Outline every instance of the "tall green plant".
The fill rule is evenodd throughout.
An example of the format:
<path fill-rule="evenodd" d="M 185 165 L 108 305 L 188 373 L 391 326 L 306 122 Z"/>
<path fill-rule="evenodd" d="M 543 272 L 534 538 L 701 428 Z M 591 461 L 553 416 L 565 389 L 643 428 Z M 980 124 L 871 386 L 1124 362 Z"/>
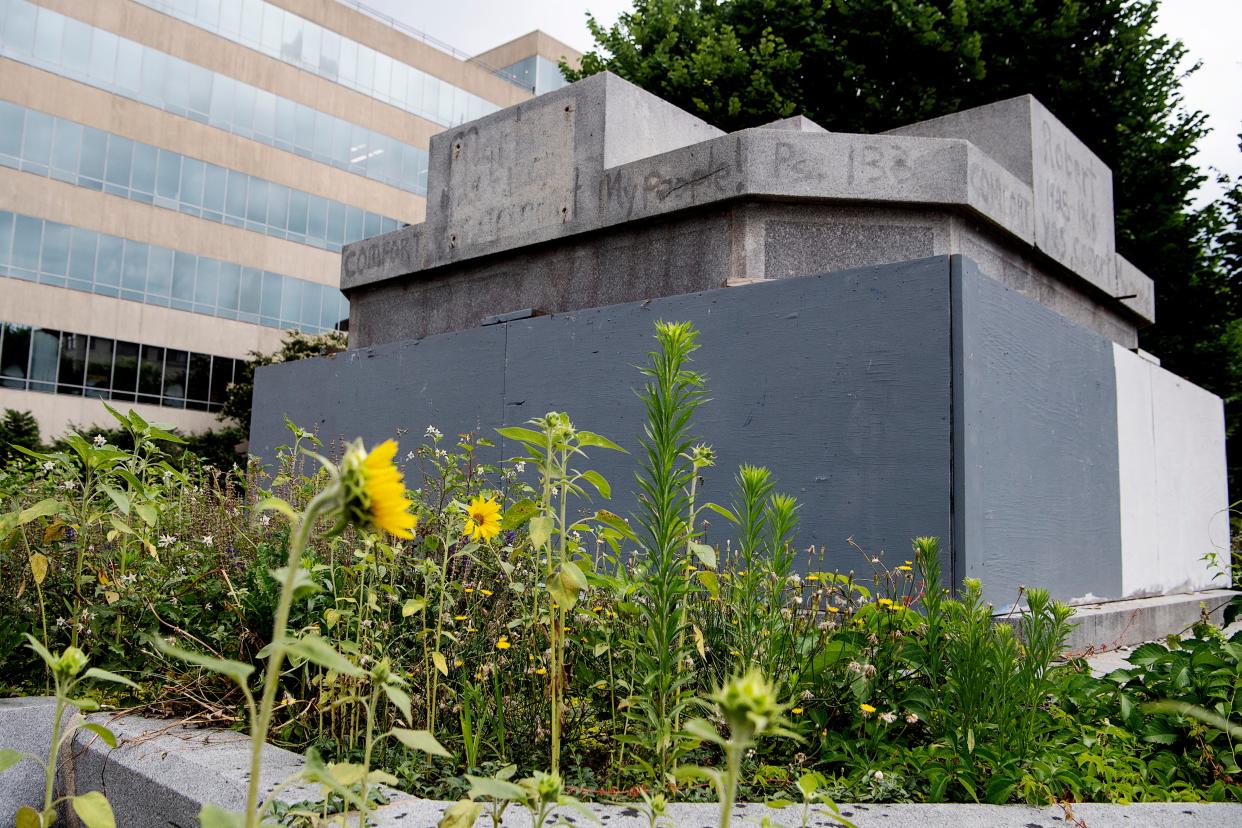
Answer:
<path fill-rule="evenodd" d="M 650 758 L 647 769 L 663 781 L 676 763 L 680 738 L 674 725 L 694 702 L 687 665 L 692 662 L 692 651 L 685 632 L 684 605 L 692 588 L 684 555 L 693 530 L 687 523 L 690 490 L 697 468 L 692 456 L 691 417 L 706 400 L 703 377 L 688 367 L 699 334 L 690 323 L 659 322 L 655 325 L 658 350 L 649 353 L 649 364 L 640 369 L 647 381 L 640 394 L 646 409 L 641 470 L 638 476 L 639 502 L 637 519 L 643 548 L 636 604 L 640 622 L 633 671 L 640 682 L 629 710 L 634 724 L 632 742 Z"/>

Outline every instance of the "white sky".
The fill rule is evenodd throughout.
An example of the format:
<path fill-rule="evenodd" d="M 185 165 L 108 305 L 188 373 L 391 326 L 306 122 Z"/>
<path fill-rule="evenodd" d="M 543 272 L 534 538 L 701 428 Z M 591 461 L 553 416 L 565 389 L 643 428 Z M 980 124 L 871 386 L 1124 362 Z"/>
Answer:
<path fill-rule="evenodd" d="M 1206 112 L 1212 132 L 1200 143 L 1199 165 L 1214 179 L 1210 168 L 1220 169 L 1236 179 L 1242 176 L 1242 153 L 1238 148 L 1237 134 L 1242 131 L 1242 11 L 1242 0 L 1164 0 L 1161 11 L 1161 25 L 1170 37 L 1182 40 L 1189 50 L 1189 65 L 1201 60 L 1202 68 L 1185 81 L 1184 92 L 1188 107 Z M 362 2 L 469 54 L 478 53 L 537 28 L 584 52 L 594 44 L 584 23 L 587 8 L 602 22 L 610 25 L 621 11 L 631 8 L 630 0 L 401 0 L 362 0 Z M 1214 199 L 1221 189 L 1210 180 L 1201 193 L 1201 201 Z"/>

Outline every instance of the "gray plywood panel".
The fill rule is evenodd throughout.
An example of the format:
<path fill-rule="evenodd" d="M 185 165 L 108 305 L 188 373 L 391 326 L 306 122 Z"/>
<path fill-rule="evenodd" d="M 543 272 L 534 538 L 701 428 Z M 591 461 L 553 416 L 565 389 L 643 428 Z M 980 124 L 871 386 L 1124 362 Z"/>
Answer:
<path fill-rule="evenodd" d="M 1015 602 L 1019 585 L 1044 586 L 1060 598 L 1117 597 L 1122 593 L 1116 395 L 1112 343 L 980 273 L 971 260 L 954 256 L 957 383 L 955 473 L 958 482 L 957 517 L 958 577 L 980 577 L 986 596 L 1000 608 Z"/>

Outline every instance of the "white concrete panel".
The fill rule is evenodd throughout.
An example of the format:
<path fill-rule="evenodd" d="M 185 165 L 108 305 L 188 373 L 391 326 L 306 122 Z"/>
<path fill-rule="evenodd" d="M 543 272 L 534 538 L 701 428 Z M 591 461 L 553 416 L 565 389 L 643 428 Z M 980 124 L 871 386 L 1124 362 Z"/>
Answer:
<path fill-rule="evenodd" d="M 1122 584 L 1124 597 L 1163 593 L 1175 593 L 1227 585 L 1223 574 L 1203 559 L 1214 551 L 1222 562 L 1228 560 L 1229 538 L 1223 407 L 1221 399 L 1119 346 L 1114 346 L 1117 393 L 1121 528 L 1123 560 Z"/>

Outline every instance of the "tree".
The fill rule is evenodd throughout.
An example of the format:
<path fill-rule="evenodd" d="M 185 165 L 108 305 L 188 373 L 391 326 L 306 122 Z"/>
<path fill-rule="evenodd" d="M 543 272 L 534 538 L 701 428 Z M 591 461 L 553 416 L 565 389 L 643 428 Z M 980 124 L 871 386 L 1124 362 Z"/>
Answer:
<path fill-rule="evenodd" d="M 285 337 L 279 351 L 273 354 L 250 352 L 250 357 L 238 371 L 226 392 L 226 398 L 219 415 L 219 420 L 245 429 L 249 428 L 252 408 L 254 371 L 257 367 L 313 357 L 323 356 L 344 351 L 347 346 L 347 335 L 341 332 L 331 331 L 316 335 L 306 334 L 293 329 Z"/>
<path fill-rule="evenodd" d="M 635 8 L 607 29 L 587 15 L 598 48 L 584 55 L 580 72 L 561 66 L 569 80 L 609 70 L 728 131 L 754 126 L 799 113 L 835 132 L 874 132 L 1027 93 L 1035 95 L 1113 170 L 1118 251 L 1156 280 L 1157 324 L 1141 334 L 1144 347 L 1160 355 L 1165 366 L 1229 400 L 1237 396 L 1242 373 L 1233 368 L 1240 319 L 1237 259 L 1229 270 L 1215 237 L 1229 224 L 1225 207 L 1192 210 L 1192 196 L 1204 178 L 1192 162 L 1196 142 L 1207 132 L 1203 113 L 1186 111 L 1181 95 L 1183 45 L 1156 33 L 1158 0 L 663 0 L 635 0 Z M 1230 409 L 1231 430 L 1240 420 Z"/>
<path fill-rule="evenodd" d="M 36 418 L 28 411 L 21 411 L 6 408 L 0 422 L 0 465 L 4 465 L 13 457 L 19 455 L 14 446 L 19 446 L 36 451 L 41 447 L 40 430 Z"/>

